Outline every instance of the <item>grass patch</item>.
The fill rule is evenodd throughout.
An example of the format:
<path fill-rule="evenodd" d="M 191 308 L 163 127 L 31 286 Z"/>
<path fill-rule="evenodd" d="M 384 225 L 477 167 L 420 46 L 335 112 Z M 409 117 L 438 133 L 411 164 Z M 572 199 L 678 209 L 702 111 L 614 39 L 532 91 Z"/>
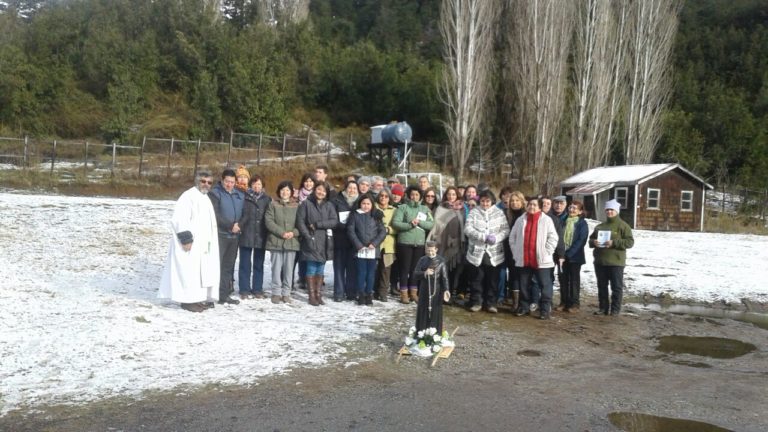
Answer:
<path fill-rule="evenodd" d="M 768 235 L 768 228 L 765 224 L 765 221 L 755 217 L 746 215 L 736 215 L 719 213 L 716 216 L 708 215 L 705 219 L 704 227 L 706 232 L 733 234 L 743 234 Z"/>

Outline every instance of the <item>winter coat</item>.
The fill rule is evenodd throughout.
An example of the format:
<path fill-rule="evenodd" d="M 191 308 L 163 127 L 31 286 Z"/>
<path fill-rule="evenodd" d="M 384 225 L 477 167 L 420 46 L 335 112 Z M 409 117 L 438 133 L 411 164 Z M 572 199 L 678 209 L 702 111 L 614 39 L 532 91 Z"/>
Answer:
<path fill-rule="evenodd" d="M 632 231 L 628 224 L 617 215 L 598 225 L 590 236 L 589 247 L 594 249 L 594 263 L 599 265 L 608 266 L 625 266 L 626 262 L 626 250 L 634 246 L 634 240 Z M 612 244 L 610 248 L 603 248 L 595 247 L 593 242 L 597 237 L 599 231 L 611 231 L 611 238 Z"/>
<path fill-rule="evenodd" d="M 468 218 L 465 224 L 465 234 L 468 240 L 467 257 L 467 261 L 474 266 L 480 266 L 486 253 L 489 255 L 491 265 L 495 267 L 504 262 L 504 254 L 503 243 L 509 234 L 509 228 L 506 217 L 503 211 L 496 207 L 492 206 L 485 210 L 478 206 L 470 211 Z M 485 241 L 489 235 L 495 236 L 494 242 L 489 244 Z"/>
<path fill-rule="evenodd" d="M 434 219 L 429 209 L 424 205 L 417 201 L 409 201 L 397 208 L 391 222 L 392 227 L 397 231 L 397 243 L 400 244 L 416 246 L 423 246 L 425 243 L 427 232 L 433 228 L 434 224 Z M 417 218 L 420 213 L 424 215 L 422 220 L 420 220 L 417 226 L 412 226 L 411 221 Z"/>
<path fill-rule="evenodd" d="M 574 264 L 582 264 L 580 265 L 586 264 L 584 248 L 586 244 L 589 233 L 588 228 L 588 224 L 584 218 L 580 218 L 576 223 L 574 227 L 574 231 L 571 246 L 565 250 L 565 257 L 568 262 Z"/>
<path fill-rule="evenodd" d="M 453 270 L 461 261 L 465 252 L 465 244 L 464 227 L 463 210 L 454 210 L 450 203 L 444 202 L 436 210 L 434 214 L 435 220 L 434 226 L 427 236 L 427 241 L 431 240 L 437 242 L 439 254 L 445 259 L 448 270 Z"/>
<path fill-rule="evenodd" d="M 267 236 L 267 230 L 264 221 L 267 209 L 272 199 L 263 192 L 257 197 L 253 190 L 249 189 L 245 192 L 245 198 L 242 216 L 239 223 L 241 230 L 241 234 L 239 238 L 239 246 L 251 248 L 264 249 Z"/>
<path fill-rule="evenodd" d="M 340 220 L 337 220 L 337 224 L 333 230 L 333 241 L 335 250 L 348 249 L 352 249 L 353 245 L 347 234 L 346 220 L 343 224 Z M 346 192 L 336 193 L 336 195 L 328 201 L 333 204 L 337 213 L 339 215 L 343 212 L 349 212 L 348 219 L 354 210 L 357 200 L 351 205 L 347 203 L 346 196 Z"/>
<path fill-rule="evenodd" d="M 220 181 L 212 189 L 208 195 L 212 203 L 217 220 L 218 234 L 223 237 L 236 238 L 238 234 L 233 233 L 232 229 L 235 223 L 241 219 L 244 205 L 244 194 L 239 190 L 234 187 L 231 193 L 227 192 Z"/>
<path fill-rule="evenodd" d="M 556 215 L 551 211 L 545 214 L 550 217 L 553 222 L 556 231 L 558 236 L 558 243 L 554 252 L 555 258 L 565 258 L 565 247 L 563 239 L 563 235 L 564 225 L 563 219 L 559 216 Z"/>
<path fill-rule="evenodd" d="M 382 221 L 384 213 L 377 209 L 374 209 L 367 213 L 357 210 L 351 214 L 347 224 L 347 235 L 354 246 L 356 251 L 371 244 L 375 246 L 376 258 L 380 257 L 380 246 L 387 234 L 386 230 Z"/>
<path fill-rule="evenodd" d="M 383 212 L 382 222 L 385 228 L 387 234 L 381 245 L 381 252 L 385 254 L 390 254 L 395 253 L 396 231 L 391 225 L 391 221 L 394 216 L 395 211 L 395 207 L 389 206 L 383 209 L 379 207 L 379 204 L 375 204 L 375 208 Z"/>
<path fill-rule="evenodd" d="M 333 250 L 332 229 L 338 225 L 338 217 L 333 204 L 325 200 L 320 204 L 313 194 L 301 203 L 297 211 L 296 226 L 300 234 L 300 241 L 301 261 L 325 262 L 333 259 Z"/>
<path fill-rule="evenodd" d="M 554 223 L 551 218 L 546 216 L 546 214 L 541 214 L 538 221 L 536 241 L 536 260 L 539 268 L 554 268 L 553 256 L 559 240 Z M 527 213 L 518 218 L 514 226 L 510 231 L 509 240 L 510 247 L 512 252 L 516 267 L 524 267 L 524 241 L 525 231 L 528 221 L 529 214 Z"/>
<path fill-rule="evenodd" d="M 300 234 L 296 226 L 297 213 L 299 205 L 293 197 L 287 204 L 277 200 L 270 202 L 265 215 L 265 225 L 268 233 L 266 242 L 265 249 L 272 251 L 299 251 L 300 247 L 299 236 Z M 294 237 L 290 239 L 283 239 L 282 234 L 289 231 L 294 233 Z"/>

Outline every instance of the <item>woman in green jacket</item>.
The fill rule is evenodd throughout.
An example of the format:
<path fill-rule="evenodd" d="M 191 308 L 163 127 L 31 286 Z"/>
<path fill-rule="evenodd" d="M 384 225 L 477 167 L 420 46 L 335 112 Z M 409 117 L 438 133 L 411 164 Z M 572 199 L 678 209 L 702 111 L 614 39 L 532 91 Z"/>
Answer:
<path fill-rule="evenodd" d="M 400 277 L 400 290 L 401 302 L 405 304 L 418 301 L 418 281 L 414 275 L 416 264 L 425 252 L 424 246 L 427 234 L 434 226 L 434 221 L 431 211 L 421 202 L 422 192 L 416 187 L 412 186 L 407 189 L 406 194 L 408 201 L 396 209 L 391 224 L 397 233 L 396 250 L 396 256 L 399 263 Z"/>
<path fill-rule="evenodd" d="M 269 251 L 272 269 L 272 294 L 271 299 L 272 303 L 291 302 L 292 277 L 296 255 L 300 248 L 299 239 L 299 232 L 295 225 L 298 206 L 297 200 L 293 197 L 294 189 L 290 181 L 282 181 L 277 188 L 277 199 L 270 202 L 265 215 L 265 223 L 267 234 L 265 249 Z"/>

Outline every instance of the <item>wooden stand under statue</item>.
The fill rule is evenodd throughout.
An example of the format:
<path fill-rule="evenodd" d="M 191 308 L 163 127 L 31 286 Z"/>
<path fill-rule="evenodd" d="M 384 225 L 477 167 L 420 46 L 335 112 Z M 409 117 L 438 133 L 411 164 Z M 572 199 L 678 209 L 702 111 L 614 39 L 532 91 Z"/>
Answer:
<path fill-rule="evenodd" d="M 437 253 L 437 246 L 435 242 L 429 240 L 425 246 L 425 254 L 417 263 L 414 274 L 419 284 L 419 297 L 416 318 L 416 325 L 410 328 L 403 347 L 399 350 L 396 362 L 399 362 L 403 355 L 413 355 L 423 357 L 433 357 L 432 367 L 436 364 L 439 358 L 449 358 L 455 347 L 453 339 L 458 327 L 450 334 L 443 330 L 443 303 L 450 300 L 449 278 L 445 259 Z"/>

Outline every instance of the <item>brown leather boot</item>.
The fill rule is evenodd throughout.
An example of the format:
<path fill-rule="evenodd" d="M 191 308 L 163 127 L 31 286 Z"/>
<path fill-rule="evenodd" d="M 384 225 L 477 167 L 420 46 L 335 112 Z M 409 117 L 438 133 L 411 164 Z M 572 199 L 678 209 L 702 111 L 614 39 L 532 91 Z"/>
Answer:
<path fill-rule="evenodd" d="M 310 305 L 314 306 L 318 306 L 319 304 L 316 297 L 315 284 L 315 276 L 306 276 L 306 284 L 308 295 L 308 301 Z"/>
<path fill-rule="evenodd" d="M 416 302 L 418 302 L 418 289 L 416 288 L 411 288 L 407 291 L 409 291 L 409 293 L 411 301 Z"/>
<path fill-rule="evenodd" d="M 408 291 L 404 289 L 402 290 L 400 290 L 400 302 L 403 304 L 410 304 L 410 300 L 409 298 Z"/>
<path fill-rule="evenodd" d="M 319 305 L 325 305 L 325 304 L 322 298 L 322 294 L 321 292 L 324 280 L 323 281 L 324 277 L 323 275 L 318 275 L 314 276 L 315 280 L 315 297 Z"/>
<path fill-rule="evenodd" d="M 388 291 L 386 286 L 384 287 L 379 287 L 378 292 L 378 300 L 382 302 L 387 302 L 388 300 Z"/>

